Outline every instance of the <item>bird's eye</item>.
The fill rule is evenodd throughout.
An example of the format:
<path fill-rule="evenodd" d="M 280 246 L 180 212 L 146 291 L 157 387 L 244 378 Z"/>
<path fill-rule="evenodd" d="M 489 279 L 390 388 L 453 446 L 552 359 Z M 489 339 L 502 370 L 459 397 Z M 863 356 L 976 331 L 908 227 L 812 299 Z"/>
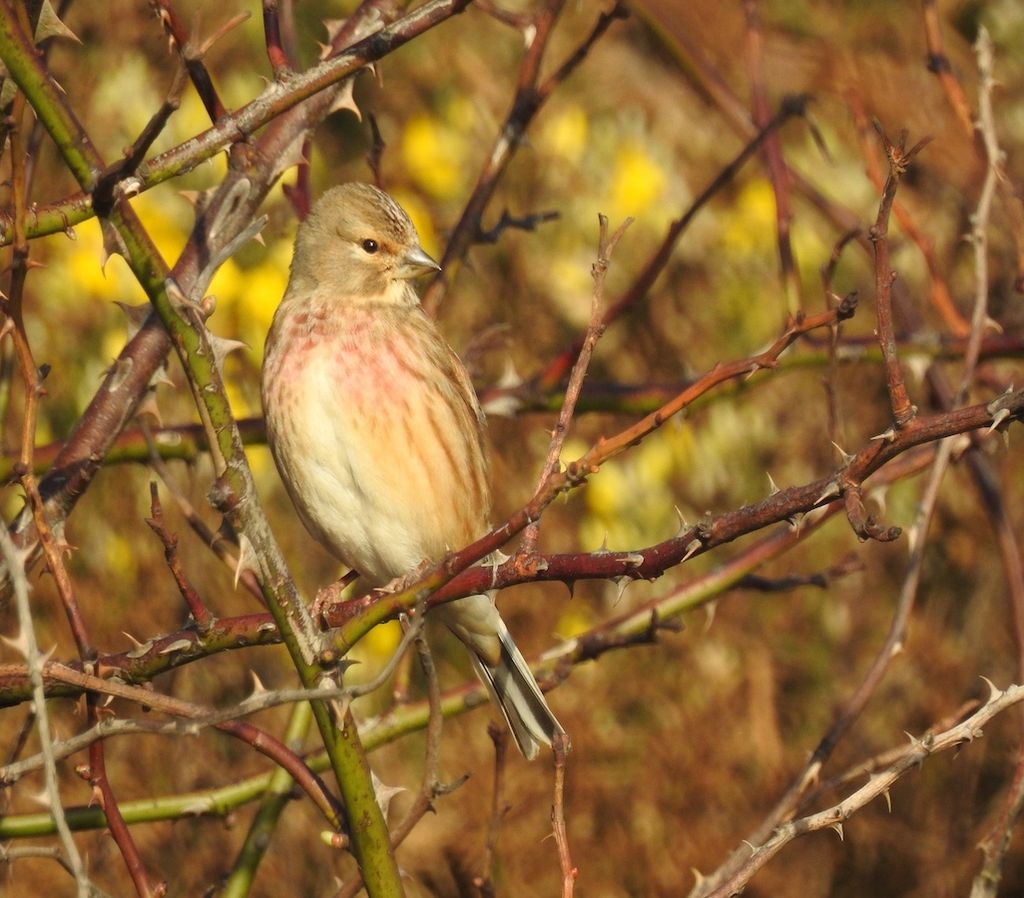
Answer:
<path fill-rule="evenodd" d="M 379 249 L 379 244 L 374 239 L 364 239 L 361 245 L 364 251 L 369 254 L 375 254 Z"/>

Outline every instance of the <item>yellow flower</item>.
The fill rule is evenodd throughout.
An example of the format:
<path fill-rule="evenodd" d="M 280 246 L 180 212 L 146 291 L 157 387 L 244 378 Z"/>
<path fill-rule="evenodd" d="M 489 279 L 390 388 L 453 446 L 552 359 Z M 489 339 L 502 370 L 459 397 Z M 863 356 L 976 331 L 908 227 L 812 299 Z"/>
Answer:
<path fill-rule="evenodd" d="M 763 178 L 758 178 L 745 184 L 731 210 L 723 219 L 722 240 L 726 248 L 741 253 L 761 252 L 774 244 L 775 237 L 776 208 L 774 192 L 769 181 Z"/>
<path fill-rule="evenodd" d="M 611 188 L 612 220 L 617 221 L 627 216 L 638 217 L 648 210 L 663 197 L 667 180 L 664 169 L 650 155 L 640 143 L 634 141 L 623 146 L 617 153 L 613 168 Z"/>
<path fill-rule="evenodd" d="M 546 121 L 540 132 L 538 139 L 539 146 L 547 154 L 560 157 L 570 164 L 578 164 L 587 146 L 588 132 L 588 122 L 586 113 L 581 106 L 573 104 Z"/>
<path fill-rule="evenodd" d="M 447 128 L 440 122 L 426 115 L 419 115 L 408 123 L 402 136 L 401 151 L 405 167 L 418 186 L 438 198 L 448 198 L 457 194 L 461 186 L 464 168 L 464 144 L 459 135 Z"/>

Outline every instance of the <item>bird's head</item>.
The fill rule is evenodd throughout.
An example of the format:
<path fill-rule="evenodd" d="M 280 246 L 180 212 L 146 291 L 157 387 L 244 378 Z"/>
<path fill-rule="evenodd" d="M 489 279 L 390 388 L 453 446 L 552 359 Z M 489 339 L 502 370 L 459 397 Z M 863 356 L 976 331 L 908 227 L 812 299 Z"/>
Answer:
<path fill-rule="evenodd" d="M 326 287 L 353 298 L 406 304 L 417 301 L 414 292 L 406 283 L 412 278 L 439 269 L 437 263 L 421 248 L 416 230 L 407 214 L 390 196 L 374 186 L 363 183 L 348 183 L 330 189 L 317 200 L 308 217 L 299 227 L 292 265 L 292 284 L 303 289 Z"/>

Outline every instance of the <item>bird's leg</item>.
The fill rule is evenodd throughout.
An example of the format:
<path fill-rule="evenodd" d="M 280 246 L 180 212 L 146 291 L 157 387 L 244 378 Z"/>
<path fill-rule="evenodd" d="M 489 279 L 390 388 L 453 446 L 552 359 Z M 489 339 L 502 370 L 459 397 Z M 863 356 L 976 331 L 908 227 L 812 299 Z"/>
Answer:
<path fill-rule="evenodd" d="M 334 605 L 343 602 L 342 594 L 347 587 L 358 578 L 359 574 L 354 570 L 350 570 L 337 581 L 324 587 L 319 590 L 310 607 L 310 612 L 315 622 L 322 626 L 326 620 L 324 616 Z"/>
<path fill-rule="evenodd" d="M 425 572 L 432 567 L 434 563 L 428 559 L 424 559 L 412 570 L 406 574 L 395 578 L 385 585 L 374 590 L 375 594 L 382 596 L 391 595 L 402 592 L 420 580 Z"/>

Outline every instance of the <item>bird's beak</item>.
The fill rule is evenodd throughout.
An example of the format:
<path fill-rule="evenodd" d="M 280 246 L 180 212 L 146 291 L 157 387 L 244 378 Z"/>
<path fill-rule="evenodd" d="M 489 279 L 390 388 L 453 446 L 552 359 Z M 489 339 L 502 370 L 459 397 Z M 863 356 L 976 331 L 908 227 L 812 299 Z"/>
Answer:
<path fill-rule="evenodd" d="M 399 261 L 394 273 L 398 279 L 411 279 L 427 273 L 441 270 L 440 265 L 424 251 L 421 247 L 417 245 L 410 249 Z"/>

